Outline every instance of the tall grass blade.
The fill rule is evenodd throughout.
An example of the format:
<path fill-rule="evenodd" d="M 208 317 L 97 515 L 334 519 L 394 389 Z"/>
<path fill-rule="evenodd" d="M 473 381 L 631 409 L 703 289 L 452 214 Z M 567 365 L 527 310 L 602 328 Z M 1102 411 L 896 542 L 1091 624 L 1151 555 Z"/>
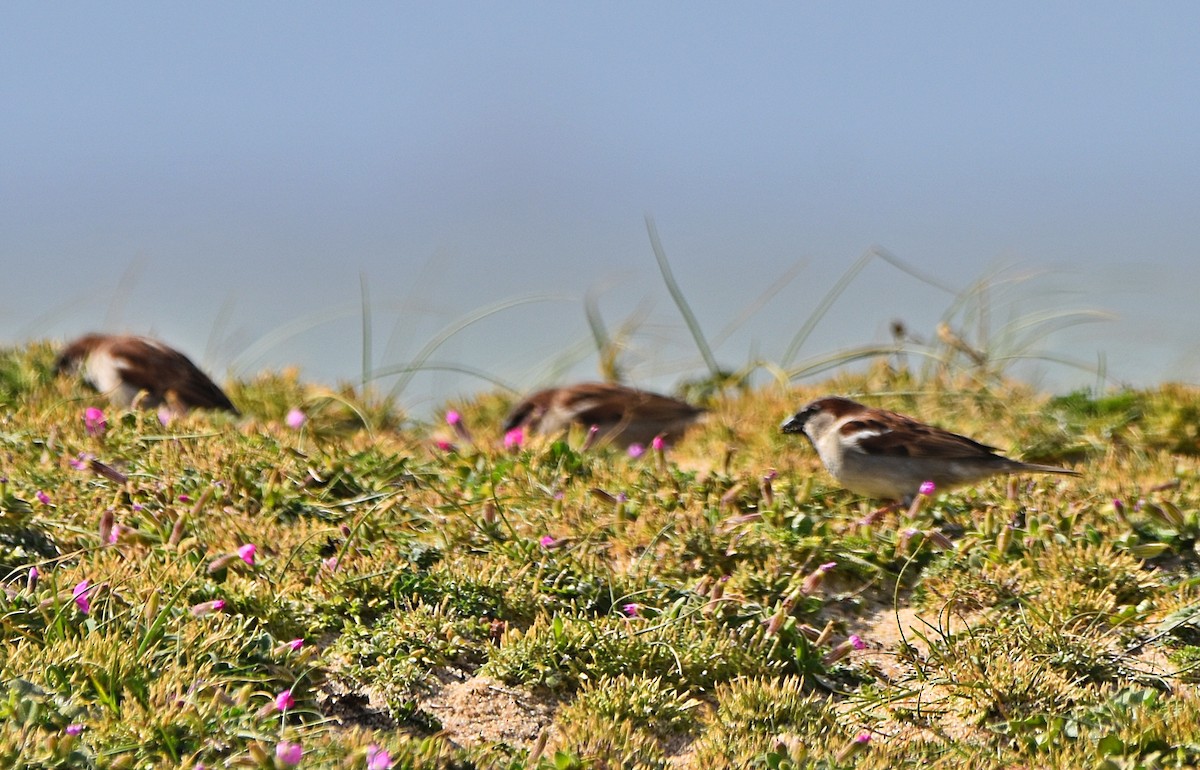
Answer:
<path fill-rule="evenodd" d="M 739 315 L 717 334 L 712 343 L 714 348 L 719 347 L 745 323 L 765 306 L 772 299 L 795 279 L 807 264 L 807 261 L 798 261 L 743 310 Z"/>
<path fill-rule="evenodd" d="M 348 317 L 361 310 L 360 303 L 344 303 L 311 313 L 280 325 L 261 336 L 236 356 L 230 366 L 231 370 L 238 371 L 261 358 L 282 342 L 326 323 Z"/>
<path fill-rule="evenodd" d="M 480 321 L 505 310 L 524 305 L 540 302 L 569 299 L 563 295 L 551 294 L 537 294 L 498 302 L 475 311 L 447 326 L 430 340 L 405 367 L 391 391 L 391 397 L 396 398 L 404 391 L 415 375 L 421 370 L 428 359 L 441 345 L 460 332 Z"/>
<path fill-rule="evenodd" d="M 649 236 L 661 274 L 669 292 L 678 307 L 704 361 L 712 376 L 717 378 L 720 374 L 720 369 L 697 320 L 674 277 L 659 237 L 655 223 L 651 216 L 646 215 L 645 219 Z"/>
<path fill-rule="evenodd" d="M 793 338 L 781 360 L 781 365 L 786 369 L 791 365 L 799 351 L 819 322 L 837 299 L 857 276 L 867 265 L 875 254 L 874 250 L 867 250 L 850 267 L 824 296 Z"/>
<path fill-rule="evenodd" d="M 783 369 L 791 381 L 823 372 L 845 364 L 867 359 L 891 356 L 897 353 L 895 344 L 869 344 L 824 354 L 808 359 L 795 366 Z M 932 351 L 921 348 L 904 348 L 904 353 L 936 359 L 937 355 Z"/>
<path fill-rule="evenodd" d="M 481 369 L 461 364 L 450 362 L 425 361 L 418 365 L 402 364 L 379 367 L 372 370 L 372 380 L 376 380 L 391 376 L 426 371 L 446 371 L 469 376 L 481 380 L 510 393 L 515 393 L 519 392 L 518 388 L 513 384 Z"/>
<path fill-rule="evenodd" d="M 877 257 L 904 273 L 928 285 L 952 295 L 956 295 L 961 291 L 942 282 L 931 275 L 916 268 L 881 246 L 876 245 L 871 249 Z"/>
<path fill-rule="evenodd" d="M 371 374 L 372 340 L 372 315 L 367 277 L 365 273 L 360 273 L 361 319 L 362 334 L 361 372 L 361 388 L 365 391 L 368 383 L 372 378 Z"/>

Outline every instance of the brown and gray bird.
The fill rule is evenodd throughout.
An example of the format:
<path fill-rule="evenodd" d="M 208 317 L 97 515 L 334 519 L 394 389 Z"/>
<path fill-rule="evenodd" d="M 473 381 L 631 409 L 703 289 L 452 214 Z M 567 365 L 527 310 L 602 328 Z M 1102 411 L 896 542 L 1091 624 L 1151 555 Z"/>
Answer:
<path fill-rule="evenodd" d="M 669 443 L 679 439 L 689 426 L 701 418 L 705 410 L 677 399 L 620 385 L 599 383 L 583 383 L 570 386 L 541 390 L 527 397 L 513 408 L 503 424 L 505 432 L 521 426 L 531 433 L 554 434 L 568 430 L 573 423 L 587 429 L 594 425 L 598 428 L 597 439 L 625 447 L 634 444 L 648 445 L 657 435 Z"/>
<path fill-rule="evenodd" d="M 810 403 L 781 425 L 783 433 L 802 433 L 808 437 L 829 473 L 844 487 L 857 494 L 884 500 L 905 501 L 916 495 L 923 481 L 932 481 L 940 489 L 947 489 L 981 480 L 993 475 L 1031 472 L 1080 475 L 1077 471 L 1053 466 L 1025 463 L 997 455 L 995 448 L 894 412 L 868 406 L 840 397 L 824 397 Z"/>
<path fill-rule="evenodd" d="M 155 408 L 165 404 L 172 411 L 181 413 L 194 408 L 225 410 L 238 414 L 237 410 L 223 391 L 185 355 L 157 340 L 145 337 L 126 335 L 88 334 L 69 343 L 58 356 L 55 370 L 60 373 L 77 374 L 117 406 Z"/>

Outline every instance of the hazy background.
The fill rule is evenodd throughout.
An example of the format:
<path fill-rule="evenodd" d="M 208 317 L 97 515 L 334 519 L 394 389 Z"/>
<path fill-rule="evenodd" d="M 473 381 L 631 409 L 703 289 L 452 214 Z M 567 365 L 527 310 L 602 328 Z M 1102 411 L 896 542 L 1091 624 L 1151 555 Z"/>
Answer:
<path fill-rule="evenodd" d="M 792 282 L 718 347 L 717 358 L 735 368 L 756 355 L 778 357 L 818 301 L 855 259 L 875 243 L 955 288 L 991 273 L 1040 276 L 996 296 L 993 317 L 1084 308 L 1109 309 L 1118 319 L 1053 335 L 1046 349 L 1091 363 L 1105 354 L 1109 376 L 1132 385 L 1200 376 L 1200 214 L 1200 6 L 1193 3 L 429 3 L 204 3 L 4 4 L 0 12 L 0 344 L 106 329 L 158 334 L 222 376 L 298 364 L 314 380 L 358 379 L 361 367 L 361 278 L 370 289 L 376 367 L 405 362 L 447 325 L 490 303 L 536 293 L 563 296 L 498 314 L 454 337 L 433 359 L 469 364 L 525 388 L 552 376 L 554 362 L 589 338 L 581 297 L 592 289 L 611 328 L 642 306 L 650 307 L 627 360 L 636 383 L 664 387 L 703 369 L 655 267 L 643 215 L 652 214 L 681 285 L 712 338 L 794 266 L 803 265 Z M 927 338 L 953 297 L 877 262 L 861 275 L 818 327 L 804 355 L 887 338 L 893 317 Z M 421 377 L 402 397 L 414 409 L 484 385 L 479 380 L 443 373 Z M 1093 383 L 1087 374 L 1049 365 L 1029 371 L 1051 389 Z M 596 376 L 595 357 L 581 359 L 569 376 Z"/>

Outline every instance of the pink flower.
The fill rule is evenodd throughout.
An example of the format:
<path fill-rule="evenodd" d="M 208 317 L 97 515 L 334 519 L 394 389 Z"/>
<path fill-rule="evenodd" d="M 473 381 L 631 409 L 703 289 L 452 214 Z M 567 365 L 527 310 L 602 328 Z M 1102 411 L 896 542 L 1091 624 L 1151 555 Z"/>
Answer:
<path fill-rule="evenodd" d="M 31 566 L 27 578 L 27 589 L 31 592 L 36 589 L 40 575 L 40 572 L 36 566 Z"/>
<path fill-rule="evenodd" d="M 50 504 L 51 500 L 50 496 L 42 490 L 38 490 L 35 496 L 38 501 L 43 504 L 46 505 Z"/>
<path fill-rule="evenodd" d="M 629 445 L 628 450 L 627 450 L 629 457 L 636 459 L 641 457 L 645 451 L 645 447 L 638 443 L 633 443 Z"/>
<path fill-rule="evenodd" d="M 468 430 L 460 414 L 455 410 L 450 410 L 446 412 L 445 420 L 447 424 L 453 428 L 457 436 L 464 442 L 471 443 L 472 439 Z"/>
<path fill-rule="evenodd" d="M 304 643 L 304 638 L 297 638 L 285 643 L 292 651 L 299 651 L 303 647 Z"/>
<path fill-rule="evenodd" d="M 89 436 L 100 436 L 104 434 L 107 424 L 104 414 L 100 409 L 93 407 L 88 407 L 85 411 L 84 415 L 85 429 Z"/>
<path fill-rule="evenodd" d="M 867 648 L 866 643 L 857 635 L 851 635 L 848 640 L 853 648 L 860 651 Z"/>
<path fill-rule="evenodd" d="M 556 543 L 556 539 L 552 536 L 546 535 L 540 539 L 540 543 L 543 547 L 550 548 Z"/>
<path fill-rule="evenodd" d="M 71 467 L 77 470 L 85 470 L 89 469 L 91 460 L 96 456 L 86 452 L 81 452 L 76 457 L 69 460 L 68 462 Z"/>
<path fill-rule="evenodd" d="M 179 501 L 185 503 L 191 502 L 191 497 L 186 494 L 181 494 L 177 496 Z"/>
<path fill-rule="evenodd" d="M 652 439 L 651 448 L 656 452 L 662 452 L 665 448 L 665 440 L 661 434 L 656 436 Z"/>
<path fill-rule="evenodd" d="M 65 729 L 65 734 L 72 736 L 78 736 L 83 731 L 85 726 L 80 723 L 71 723 Z"/>
<path fill-rule="evenodd" d="M 373 744 L 367 747 L 366 756 L 366 764 L 367 770 L 389 770 L 392 766 L 392 760 L 388 751 Z"/>
<path fill-rule="evenodd" d="M 290 689 L 279 692 L 275 698 L 275 706 L 280 711 L 287 711 L 295 706 L 295 701 Z"/>
<path fill-rule="evenodd" d="M 257 550 L 257 545 L 248 542 L 237 549 L 238 556 L 248 565 L 253 566 L 255 563 L 255 557 Z"/>
<path fill-rule="evenodd" d="M 196 617 L 202 617 L 209 614 L 223 610 L 226 605 L 226 601 L 222 599 L 212 600 L 213 601 L 202 602 L 192 606 L 190 610 L 191 614 Z"/>
<path fill-rule="evenodd" d="M 72 590 L 73 600 L 82 613 L 88 614 L 91 608 L 90 601 L 87 595 L 90 587 L 90 579 L 85 579 L 75 585 Z"/>
<path fill-rule="evenodd" d="M 854 738 L 855 743 L 862 744 L 867 744 L 871 741 L 871 737 L 870 733 L 864 732 L 858 735 Z"/>
<path fill-rule="evenodd" d="M 522 447 L 524 440 L 524 426 L 518 426 L 506 432 L 503 441 L 505 448 L 510 450 L 519 449 Z"/>
<path fill-rule="evenodd" d="M 444 452 L 450 452 L 456 449 L 455 445 L 449 440 L 442 438 L 438 438 L 433 441 L 436 448 Z"/>
<path fill-rule="evenodd" d="M 586 451 L 593 447 L 599 435 L 599 427 L 596 425 L 591 425 L 581 447 L 581 451 Z"/>
<path fill-rule="evenodd" d="M 339 565 L 339 561 L 336 556 L 332 556 L 322 560 L 322 566 L 332 572 L 336 571 Z"/>
<path fill-rule="evenodd" d="M 639 617 L 639 605 L 635 603 L 628 603 L 622 606 L 622 612 L 629 617 Z"/>
<path fill-rule="evenodd" d="M 919 492 L 921 495 L 930 496 L 936 491 L 936 486 L 934 482 L 930 480 L 923 481 L 919 488 Z M 869 741 L 869 734 L 868 739 Z"/>
<path fill-rule="evenodd" d="M 277 744 L 275 753 L 278 760 L 286 767 L 293 767 L 299 764 L 303 756 L 302 744 L 295 742 L 281 741 Z"/>
<path fill-rule="evenodd" d="M 837 562 L 828 562 L 820 566 L 804 579 L 799 590 L 801 596 L 806 596 L 812 594 L 821 584 L 826 573 L 837 567 Z"/>
<path fill-rule="evenodd" d="M 308 419 L 306 414 L 301 410 L 297 408 L 291 408 L 285 416 L 285 422 L 288 427 L 298 430 L 305 425 Z"/>
<path fill-rule="evenodd" d="M 159 407 L 157 411 L 157 419 L 163 427 L 169 426 L 173 419 L 174 415 L 170 408 L 164 404 Z"/>

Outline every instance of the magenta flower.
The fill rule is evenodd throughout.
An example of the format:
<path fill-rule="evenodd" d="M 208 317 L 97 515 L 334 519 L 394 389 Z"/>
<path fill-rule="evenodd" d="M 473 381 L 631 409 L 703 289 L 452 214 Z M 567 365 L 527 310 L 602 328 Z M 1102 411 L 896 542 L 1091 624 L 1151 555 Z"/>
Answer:
<path fill-rule="evenodd" d="M 627 450 L 629 457 L 636 459 L 641 457 L 645 451 L 645 447 L 638 443 L 633 443 L 629 445 L 628 450 Z"/>
<path fill-rule="evenodd" d="M 303 647 L 304 643 L 304 638 L 297 638 L 285 643 L 292 651 L 299 651 Z"/>
<path fill-rule="evenodd" d="M 456 449 L 455 445 L 449 440 L 442 438 L 438 438 L 433 441 L 436 448 L 444 452 L 450 452 Z"/>
<path fill-rule="evenodd" d="M 248 565 L 253 566 L 255 563 L 255 558 L 257 550 L 257 545 L 248 542 L 237 549 L 238 556 Z"/>
<path fill-rule="evenodd" d="M 90 588 L 90 579 L 84 579 L 74 586 L 72 590 L 73 599 L 80 611 L 84 614 L 89 614 L 91 608 L 90 601 L 87 595 Z"/>
<path fill-rule="evenodd" d="M 639 605 L 635 603 L 628 603 L 622 606 L 622 612 L 629 617 L 639 617 Z"/>
<path fill-rule="evenodd" d="M 90 468 L 90 463 L 96 456 L 87 452 L 81 452 L 76 457 L 69 460 L 68 463 L 74 470 L 86 470 Z"/>
<path fill-rule="evenodd" d="M 303 752 L 302 745 L 297 742 L 281 741 L 277 744 L 275 753 L 278 760 L 286 767 L 294 767 L 299 764 L 303 756 Z"/>
<path fill-rule="evenodd" d="M 83 731 L 85 726 L 80 723 L 71 723 L 65 729 L 65 734 L 72 736 L 78 736 Z"/>
<path fill-rule="evenodd" d="M 654 437 L 651 442 L 651 448 L 656 452 L 662 452 L 665 448 L 665 440 L 661 434 Z"/>
<path fill-rule="evenodd" d="M 202 617 L 209 614 L 223 610 L 226 605 L 226 601 L 221 598 L 216 600 L 202 602 L 192 606 L 190 610 L 191 614 L 195 617 Z"/>
<path fill-rule="evenodd" d="M 503 442 L 506 449 L 513 450 L 521 448 L 525 438 L 523 426 L 518 426 L 505 433 Z"/>
<path fill-rule="evenodd" d="M 275 698 L 275 706 L 280 711 L 287 711 L 295 706 L 295 701 L 290 689 L 287 689 L 277 694 Z"/>
<path fill-rule="evenodd" d="M 31 566 L 27 578 L 27 589 L 31 592 L 36 589 L 40 575 L 40 572 L 36 566 Z"/>
<path fill-rule="evenodd" d="M 42 490 L 38 490 L 35 496 L 38 501 L 43 504 L 46 505 L 50 504 L 51 500 L 50 496 Z"/>
<path fill-rule="evenodd" d="M 837 567 L 837 562 L 828 562 L 820 566 L 804 579 L 799 590 L 801 595 L 806 596 L 812 594 L 821 584 L 826 573 Z"/>
<path fill-rule="evenodd" d="M 285 422 L 288 427 L 298 430 L 305 425 L 308 419 L 307 415 L 301 410 L 297 408 L 291 408 L 285 416 Z"/>
<path fill-rule="evenodd" d="M 392 766 L 392 760 L 388 751 L 372 743 L 366 750 L 366 764 L 367 770 L 389 770 Z"/>
<path fill-rule="evenodd" d="M 839 763 L 845 763 L 858 754 L 867 750 L 871 739 L 870 733 L 866 732 L 861 732 L 850 743 L 845 746 L 838 753 L 836 758 Z"/>
<path fill-rule="evenodd" d="M 860 651 L 867 647 L 866 643 L 857 635 L 852 635 L 848 639 L 848 640 L 853 648 Z"/>
<path fill-rule="evenodd" d="M 936 490 L 936 486 L 934 482 L 930 480 L 923 481 L 919 488 L 919 494 L 926 496 L 931 496 Z"/>
<path fill-rule="evenodd" d="M 459 412 L 455 410 L 447 410 L 445 417 L 446 423 L 454 429 L 456 435 L 463 441 L 467 443 L 472 443 L 472 438 Z"/>
<path fill-rule="evenodd" d="M 548 535 L 544 535 L 540 540 L 540 544 L 544 547 L 549 548 L 555 545 L 556 539 L 552 536 Z"/>
<path fill-rule="evenodd" d="M 100 409 L 93 407 L 88 407 L 85 411 L 84 416 L 85 430 L 89 436 L 100 436 L 104 434 L 107 424 L 104 414 Z"/>

